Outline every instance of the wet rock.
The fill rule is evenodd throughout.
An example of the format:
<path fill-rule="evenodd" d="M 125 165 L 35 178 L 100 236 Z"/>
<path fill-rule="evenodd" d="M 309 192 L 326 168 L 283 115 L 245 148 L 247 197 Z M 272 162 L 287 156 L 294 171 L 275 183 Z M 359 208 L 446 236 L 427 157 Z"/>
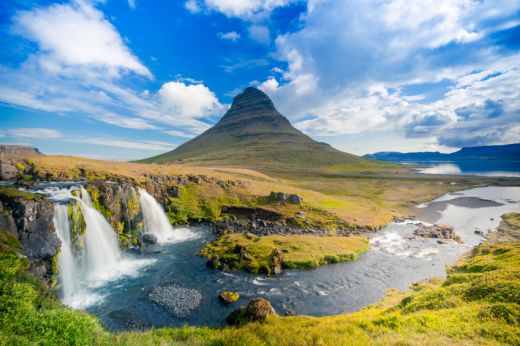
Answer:
<path fill-rule="evenodd" d="M 153 234 L 149 233 L 145 233 L 144 235 L 143 233 L 142 240 L 143 242 L 149 244 L 156 244 L 158 241 L 157 237 Z"/>
<path fill-rule="evenodd" d="M 224 304 L 230 304 L 235 302 L 239 299 L 240 295 L 238 293 L 230 291 L 224 291 L 220 293 L 219 296 L 220 301 Z"/>
<path fill-rule="evenodd" d="M 167 283 L 151 288 L 146 295 L 149 300 L 163 307 L 174 316 L 182 318 L 190 315 L 194 310 L 201 305 L 203 296 L 198 290 L 183 287 L 174 283 Z"/>
<path fill-rule="evenodd" d="M 426 238 L 433 238 L 447 240 L 453 240 L 457 242 L 462 243 L 461 238 L 454 231 L 453 227 L 441 225 L 436 225 L 426 226 L 423 224 L 419 224 L 417 228 L 414 232 L 414 235 Z"/>
<path fill-rule="evenodd" d="M 480 230 L 476 229 L 474 232 L 475 234 L 483 236 L 481 235 L 484 235 L 484 232 Z"/>
<path fill-rule="evenodd" d="M 52 279 L 53 271 L 52 259 L 58 254 L 61 243 L 56 234 L 53 221 L 54 213 L 54 207 L 46 198 L 40 195 L 28 193 L 20 194 L 9 191 L 17 191 L 14 189 L 7 189 L 3 192 L 0 192 L 0 225 L 19 240 L 23 247 L 24 253 L 30 261 L 29 271 L 34 275 L 42 280 L 44 284 L 49 285 Z"/>
<path fill-rule="evenodd" d="M 261 298 L 251 300 L 246 307 L 240 307 L 239 309 L 235 310 L 228 316 L 226 320 L 228 324 L 233 325 L 240 325 L 248 322 L 259 321 L 264 321 L 268 316 L 273 315 L 277 315 L 276 312 L 270 303 L 270 302 L 265 299 Z"/>

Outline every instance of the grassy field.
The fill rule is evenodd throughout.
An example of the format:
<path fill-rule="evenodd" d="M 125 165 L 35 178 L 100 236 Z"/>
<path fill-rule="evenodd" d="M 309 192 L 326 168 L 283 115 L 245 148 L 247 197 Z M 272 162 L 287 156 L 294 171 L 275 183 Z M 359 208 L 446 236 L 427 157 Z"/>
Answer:
<path fill-rule="evenodd" d="M 208 258 L 218 258 L 220 262 L 224 262 L 233 270 L 241 269 L 256 273 L 260 272 L 269 274 L 269 268 L 273 250 L 280 250 L 283 255 L 283 267 L 293 269 L 311 269 L 324 264 L 355 260 L 361 254 L 368 250 L 369 246 L 367 239 L 362 237 L 317 236 L 303 235 L 276 235 L 259 237 L 252 234 L 240 234 L 236 233 L 223 236 L 209 244 L 201 250 L 201 254 Z M 240 261 L 240 253 L 236 251 L 237 246 L 247 253 L 248 258 Z"/>
<path fill-rule="evenodd" d="M 438 197 L 449 191 L 480 185 L 520 185 L 520 179 L 482 178 L 455 176 L 428 176 L 415 174 L 403 167 L 398 169 L 364 168 L 360 171 L 350 171 L 345 173 L 346 167 L 331 167 L 331 171 L 310 171 L 275 168 L 257 170 L 235 167 L 198 167 L 186 165 L 160 165 L 103 161 L 72 157 L 54 156 L 40 156 L 22 162 L 27 169 L 24 173 L 28 177 L 36 175 L 42 179 L 53 180 L 113 180 L 128 179 L 140 184 L 145 184 L 151 181 L 151 176 L 202 176 L 226 182 L 234 182 L 225 188 L 218 184 L 205 183 L 185 185 L 185 192 L 178 204 L 186 207 L 180 208 L 182 220 L 174 217 L 172 221 L 205 218 L 219 218 L 220 208 L 226 205 L 262 207 L 276 210 L 288 218 L 293 217 L 296 212 L 304 211 L 309 221 L 333 226 L 339 223 L 357 226 L 379 227 L 388 223 L 393 216 L 407 214 L 410 206 Z M 265 197 L 273 191 L 297 194 L 303 197 L 304 203 L 301 208 L 283 204 L 266 203 Z"/>
<path fill-rule="evenodd" d="M 446 280 L 436 279 L 413 285 L 409 292 L 390 291 L 385 299 L 358 312 L 318 318 L 302 316 L 286 317 L 271 316 L 264 322 L 257 322 L 238 327 L 230 327 L 218 329 L 193 327 L 156 329 L 142 332 L 109 333 L 102 328 L 95 317 L 64 307 L 44 292 L 36 281 L 26 274 L 27 260 L 18 253 L 19 243 L 8 234 L 0 229 L 0 345 L 28 345 L 32 344 L 53 345 L 229 345 L 519 345 L 520 338 L 520 242 L 482 243 L 466 258 L 450 269 Z"/>

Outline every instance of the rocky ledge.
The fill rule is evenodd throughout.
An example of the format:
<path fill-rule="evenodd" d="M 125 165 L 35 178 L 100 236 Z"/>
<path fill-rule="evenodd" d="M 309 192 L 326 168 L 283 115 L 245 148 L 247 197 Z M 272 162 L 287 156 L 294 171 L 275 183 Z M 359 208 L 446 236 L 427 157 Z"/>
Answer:
<path fill-rule="evenodd" d="M 461 237 L 457 235 L 452 227 L 443 225 L 435 225 L 427 226 L 423 224 L 419 224 L 417 229 L 414 231 L 414 235 L 426 238 L 433 238 L 438 239 L 438 243 L 443 243 L 447 240 L 453 240 L 459 243 L 462 243 Z"/>
<path fill-rule="evenodd" d="M 57 270 L 57 256 L 61 243 L 56 234 L 53 223 L 54 211 L 53 205 L 45 198 L 40 195 L 19 191 L 13 188 L 0 187 L 0 227 L 18 239 L 22 245 L 24 254 L 30 261 L 29 271 L 34 276 L 40 279 L 49 287 L 52 283 L 52 278 Z"/>
<path fill-rule="evenodd" d="M 147 291 L 146 296 L 149 300 L 163 307 L 174 316 L 181 318 L 189 316 L 194 310 L 201 305 L 203 296 L 198 290 L 183 287 L 174 283 L 167 283 L 152 288 Z"/>

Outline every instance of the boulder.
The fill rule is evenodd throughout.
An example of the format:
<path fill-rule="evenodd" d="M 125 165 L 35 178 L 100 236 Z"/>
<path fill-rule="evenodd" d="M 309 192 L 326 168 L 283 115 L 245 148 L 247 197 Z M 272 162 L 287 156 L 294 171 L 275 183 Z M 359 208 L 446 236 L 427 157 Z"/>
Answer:
<path fill-rule="evenodd" d="M 224 291 L 219 294 L 219 298 L 222 303 L 226 304 L 230 304 L 235 302 L 239 299 L 240 295 L 238 293 L 230 291 Z"/>
<path fill-rule="evenodd" d="M 158 241 L 157 236 L 151 233 L 144 233 L 142 237 L 142 241 L 145 243 L 152 244 L 156 244 Z"/>
<path fill-rule="evenodd" d="M 276 311 L 275 311 L 270 302 L 265 299 L 261 298 L 251 300 L 246 307 L 240 307 L 239 309 L 235 310 L 228 316 L 226 320 L 228 324 L 233 325 L 240 325 L 248 322 L 261 321 L 259 322 L 265 321 L 266 318 L 271 315 L 277 315 Z"/>
<path fill-rule="evenodd" d="M 414 235 L 426 238 L 432 238 L 444 240 L 453 240 L 457 242 L 462 243 L 461 238 L 454 231 L 453 227 L 441 225 L 436 225 L 426 226 L 423 224 L 419 224 L 417 228 L 414 232 Z M 438 243 L 444 243 L 443 241 Z"/>
<path fill-rule="evenodd" d="M 303 203 L 303 199 L 298 195 L 294 194 L 288 194 L 281 192 L 271 192 L 269 196 L 272 199 L 282 202 L 287 202 L 293 204 L 299 204 Z"/>

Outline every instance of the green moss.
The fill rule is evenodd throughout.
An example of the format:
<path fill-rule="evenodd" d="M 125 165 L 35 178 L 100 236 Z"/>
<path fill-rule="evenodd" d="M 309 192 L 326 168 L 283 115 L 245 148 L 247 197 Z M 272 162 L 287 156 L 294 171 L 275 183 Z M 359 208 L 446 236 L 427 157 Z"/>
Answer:
<path fill-rule="evenodd" d="M 7 199 L 14 199 L 35 200 L 41 200 L 43 196 L 33 193 L 19 190 L 15 188 L 11 187 L 0 186 L 0 200 Z"/>
<path fill-rule="evenodd" d="M 223 236 L 207 245 L 201 250 L 200 254 L 209 259 L 218 258 L 220 263 L 225 263 L 230 269 L 235 270 L 241 269 L 255 273 L 271 274 L 271 266 L 273 250 L 278 249 L 283 253 L 283 267 L 290 269 L 312 269 L 321 265 L 346 261 L 352 261 L 369 249 L 368 241 L 361 237 L 322 237 L 306 235 L 268 236 L 259 237 L 251 234 L 230 234 Z"/>
<path fill-rule="evenodd" d="M 82 212 L 79 203 L 75 201 L 71 201 L 68 205 L 68 212 L 71 228 L 71 244 L 73 252 L 78 255 L 82 252 L 84 244 L 84 235 L 86 231 L 86 223 Z"/>
<path fill-rule="evenodd" d="M 18 162 L 14 164 L 16 165 L 15 166 L 18 171 L 22 171 L 22 172 L 26 170 L 26 168 L 22 163 Z"/>

